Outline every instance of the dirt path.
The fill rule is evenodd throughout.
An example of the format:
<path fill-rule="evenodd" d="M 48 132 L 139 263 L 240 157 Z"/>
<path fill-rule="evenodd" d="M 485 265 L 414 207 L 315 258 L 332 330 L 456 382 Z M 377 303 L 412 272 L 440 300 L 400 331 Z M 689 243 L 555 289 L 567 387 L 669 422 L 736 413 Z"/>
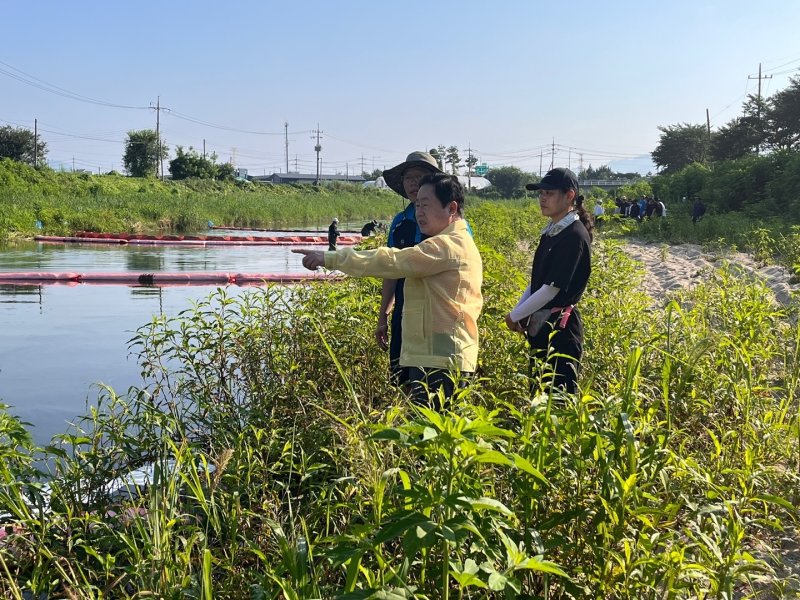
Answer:
<path fill-rule="evenodd" d="M 646 293 L 657 300 L 663 300 L 670 291 L 684 288 L 688 288 L 704 280 L 724 259 L 745 274 L 754 275 L 762 278 L 773 292 L 777 301 L 784 305 L 788 304 L 794 296 L 800 295 L 800 283 L 793 283 L 792 274 L 784 267 L 773 265 L 759 266 L 751 256 L 741 253 L 718 254 L 706 252 L 698 245 L 688 244 L 669 246 L 665 244 L 647 244 L 636 241 L 630 241 L 625 244 L 625 249 L 628 254 L 643 264 L 646 273 L 644 283 Z"/>

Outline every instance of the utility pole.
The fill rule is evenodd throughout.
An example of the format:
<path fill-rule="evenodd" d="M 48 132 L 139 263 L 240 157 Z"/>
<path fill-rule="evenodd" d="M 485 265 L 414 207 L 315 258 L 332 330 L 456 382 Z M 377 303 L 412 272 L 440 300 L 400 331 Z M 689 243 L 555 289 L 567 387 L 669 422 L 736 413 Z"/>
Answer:
<path fill-rule="evenodd" d="M 206 141 L 207 140 L 203 139 L 203 158 L 205 161 L 206 157 Z"/>
<path fill-rule="evenodd" d="M 708 139 L 710 143 L 711 138 L 710 117 L 709 113 L 709 109 L 707 107 L 706 111 L 707 123 L 707 129 Z"/>
<path fill-rule="evenodd" d="M 157 98 L 157 106 L 156 110 L 157 118 L 157 151 L 158 153 L 157 158 L 160 159 L 161 153 L 160 123 L 160 95 Z M 159 160 L 157 160 L 156 169 L 156 177 L 160 176 L 159 175 Z M 161 168 L 163 174 L 163 164 Z"/>
<path fill-rule="evenodd" d="M 762 76 L 762 66 L 759 62 L 759 69 L 757 77 L 752 76 L 748 76 L 748 79 L 758 79 L 758 98 L 759 110 L 760 112 L 761 96 L 761 81 L 764 79 L 771 79 L 773 75 Z"/>
<path fill-rule="evenodd" d="M 579 153 L 579 174 L 583 172 L 583 153 Z"/>
<path fill-rule="evenodd" d="M 34 124 L 34 168 L 38 168 L 38 119 L 35 119 Z"/>
<path fill-rule="evenodd" d="M 471 188 L 471 180 L 472 160 L 471 147 L 471 143 L 470 143 L 467 150 L 468 152 L 468 158 L 467 162 L 468 172 L 468 192 Z"/>
<path fill-rule="evenodd" d="M 568 169 L 572 170 L 571 169 L 571 148 L 572 147 L 568 148 Z"/>
<path fill-rule="evenodd" d="M 364 156 L 362 152 L 361 159 L 361 170 L 362 176 L 365 171 L 364 158 Z"/>
<path fill-rule="evenodd" d="M 295 157 L 295 172 L 298 172 L 299 174 L 298 165 L 298 159 L 296 154 Z"/>
<path fill-rule="evenodd" d="M 758 84 L 757 115 L 759 127 L 761 123 L 761 81 L 764 79 L 771 79 L 773 75 L 762 76 L 762 66 L 760 62 L 759 65 L 758 77 L 748 76 L 748 79 L 758 79 Z M 756 148 L 757 154 L 760 154 L 760 144 L 758 144 Z"/>
<path fill-rule="evenodd" d="M 540 179 L 542 175 L 542 168 L 543 152 L 544 151 L 540 150 L 540 157 L 539 174 Z"/>
<path fill-rule="evenodd" d="M 551 153 L 551 157 L 550 170 L 554 169 L 553 168 L 554 162 L 555 148 L 554 141 L 554 137 L 552 141 Z"/>
<path fill-rule="evenodd" d="M 157 117 L 156 129 L 157 137 L 157 150 L 156 171 L 155 173 L 157 178 L 159 175 L 159 165 L 160 163 L 161 175 L 163 181 L 163 159 L 162 146 L 160 132 L 160 111 L 164 109 L 160 105 L 160 95 L 157 98 L 157 103 L 155 107 L 153 107 L 151 102 L 150 108 L 156 111 Z"/>
<path fill-rule="evenodd" d="M 284 125 L 285 129 L 285 153 L 286 171 L 288 174 L 289 170 L 289 154 L 288 131 L 288 122 L 285 121 Z"/>
<path fill-rule="evenodd" d="M 314 148 L 316 155 L 316 177 L 315 184 L 319 186 L 320 178 L 320 153 L 322 149 L 320 142 L 320 134 L 322 133 L 319 129 L 319 122 L 316 131 L 316 144 Z"/>

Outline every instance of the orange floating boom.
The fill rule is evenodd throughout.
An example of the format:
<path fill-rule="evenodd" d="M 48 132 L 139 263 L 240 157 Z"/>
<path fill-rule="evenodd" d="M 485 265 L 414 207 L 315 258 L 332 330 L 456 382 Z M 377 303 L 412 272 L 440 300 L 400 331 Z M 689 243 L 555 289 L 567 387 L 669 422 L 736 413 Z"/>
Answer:
<path fill-rule="evenodd" d="M 233 273 L 217 272 L 143 273 L 126 272 L 108 273 L 78 273 L 68 272 L 64 273 L 50 272 L 12 272 L 8 273 L 0 273 L 0 284 L 36 285 L 65 283 L 138 285 L 151 286 L 190 285 L 260 285 L 266 283 L 294 283 L 306 281 L 321 281 L 342 278 L 340 274 L 311 272 L 303 273 Z"/>

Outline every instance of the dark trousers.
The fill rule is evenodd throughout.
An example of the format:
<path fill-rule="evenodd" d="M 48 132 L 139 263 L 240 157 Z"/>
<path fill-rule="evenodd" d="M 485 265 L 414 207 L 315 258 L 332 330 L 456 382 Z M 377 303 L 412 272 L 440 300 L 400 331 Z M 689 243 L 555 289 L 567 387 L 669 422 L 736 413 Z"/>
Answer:
<path fill-rule="evenodd" d="M 453 375 L 449 369 L 414 367 L 406 367 L 408 378 L 407 388 L 414 403 L 422 406 L 426 406 L 438 411 L 448 407 L 455 391 L 466 386 L 471 373 L 461 373 L 458 381 L 453 381 Z M 443 400 L 439 395 L 439 389 L 443 392 Z"/>
<path fill-rule="evenodd" d="M 560 312 L 551 316 L 536 336 L 527 338 L 530 346 L 529 373 L 531 377 L 531 391 L 532 395 L 540 390 L 539 381 L 536 376 L 545 362 L 547 367 L 541 380 L 542 384 L 541 389 L 545 390 L 558 388 L 575 395 L 578 391 L 577 383 L 583 348 L 583 326 L 580 314 L 575 307 L 564 328 L 559 327 Z"/>
<path fill-rule="evenodd" d="M 393 385 L 400 386 L 406 384 L 409 380 L 408 368 L 400 366 L 399 361 L 402 344 L 402 303 L 399 309 L 396 305 L 391 317 L 390 326 L 389 352 L 390 368 L 390 378 Z"/>

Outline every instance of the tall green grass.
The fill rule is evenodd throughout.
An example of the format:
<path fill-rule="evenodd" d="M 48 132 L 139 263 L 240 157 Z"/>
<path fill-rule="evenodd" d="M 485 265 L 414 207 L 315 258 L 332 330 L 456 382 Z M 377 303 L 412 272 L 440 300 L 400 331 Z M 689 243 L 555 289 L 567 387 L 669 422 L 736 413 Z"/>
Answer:
<path fill-rule="evenodd" d="M 386 382 L 387 357 L 376 351 L 372 337 L 379 298 L 379 281 L 356 280 L 287 289 L 270 287 L 232 298 L 221 289 L 173 319 L 157 318 L 140 328 L 130 345 L 142 368 L 143 385 L 122 395 L 108 389 L 83 419 L 46 449 L 34 450 L 23 427 L 6 413 L 0 423 L 0 511 L 11 513 L 13 528 L 0 543 L 0 592 L 7 597 L 134 598 L 729 598 L 789 594 L 797 582 L 779 579 L 765 552 L 797 518 L 799 331 L 762 285 L 720 270 L 711 280 L 655 309 L 641 291 L 641 272 L 612 239 L 595 242 L 593 278 L 582 306 L 588 336 L 579 397 L 529 396 L 525 342 L 503 328 L 503 316 L 513 305 L 530 268 L 529 246 L 541 223 L 534 206 L 484 204 L 468 212 L 487 266 L 479 377 L 455 399 L 452 411 L 442 414 L 414 407 Z M 146 462 L 157 464 L 155 484 L 128 498 L 108 498 L 102 483 Z M 33 464 L 43 454 L 53 463 L 51 512 L 44 512 Z"/>
<path fill-rule="evenodd" d="M 376 219 L 387 220 L 404 207 L 405 201 L 391 191 L 368 189 L 352 184 L 334 184 L 330 186 L 241 184 L 202 180 L 166 181 L 130 178 L 117 175 L 92 175 L 55 172 L 47 169 L 38 170 L 7 160 L 1 160 L 0 169 L 0 240 L 39 233 L 66 235 L 75 231 L 138 232 L 148 231 L 177 232 L 194 232 L 206 229 L 209 219 L 217 225 L 272 228 L 291 226 L 327 227 L 334 215 L 344 222 Z M 36 229 L 37 220 L 42 224 L 43 230 Z"/>

